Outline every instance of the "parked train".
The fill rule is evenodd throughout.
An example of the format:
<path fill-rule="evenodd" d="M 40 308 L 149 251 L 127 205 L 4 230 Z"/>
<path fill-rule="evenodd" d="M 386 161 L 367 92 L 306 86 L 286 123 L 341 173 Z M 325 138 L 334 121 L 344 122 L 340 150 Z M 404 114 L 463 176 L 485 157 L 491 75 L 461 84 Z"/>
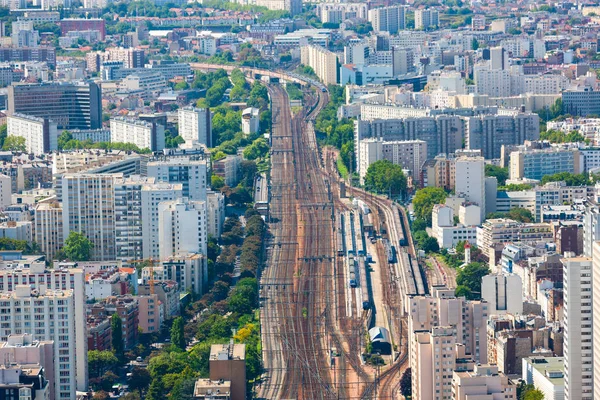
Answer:
<path fill-rule="evenodd" d="M 367 283 L 367 270 L 366 268 L 367 264 L 365 261 L 365 257 L 358 257 L 358 269 L 360 280 L 361 293 L 362 301 L 362 308 L 365 310 L 369 309 L 371 306 L 370 298 Z"/>

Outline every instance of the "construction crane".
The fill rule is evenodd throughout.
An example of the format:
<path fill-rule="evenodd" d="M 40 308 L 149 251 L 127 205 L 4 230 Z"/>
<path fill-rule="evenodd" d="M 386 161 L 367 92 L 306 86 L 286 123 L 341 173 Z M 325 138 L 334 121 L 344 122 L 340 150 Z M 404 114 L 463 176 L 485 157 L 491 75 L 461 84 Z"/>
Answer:
<path fill-rule="evenodd" d="M 147 259 L 135 260 L 129 261 L 133 264 L 142 263 L 148 263 L 149 272 L 150 276 L 149 278 L 150 294 L 153 295 L 155 294 L 155 290 L 154 269 L 154 263 L 158 260 L 155 260 L 155 259 L 151 257 Z"/>

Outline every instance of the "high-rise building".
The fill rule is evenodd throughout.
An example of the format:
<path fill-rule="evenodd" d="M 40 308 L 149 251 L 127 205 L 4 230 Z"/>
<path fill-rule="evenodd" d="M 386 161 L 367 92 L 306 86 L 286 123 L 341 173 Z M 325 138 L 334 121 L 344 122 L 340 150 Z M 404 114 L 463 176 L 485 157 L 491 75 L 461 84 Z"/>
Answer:
<path fill-rule="evenodd" d="M 508 51 L 500 46 L 490 48 L 490 68 L 493 70 L 505 70 L 509 68 L 509 60 Z"/>
<path fill-rule="evenodd" d="M 207 194 L 207 233 L 215 238 L 219 238 L 222 233 L 222 229 L 225 218 L 225 205 L 223 193 L 210 191 Z"/>
<path fill-rule="evenodd" d="M 591 295 L 593 300 L 592 307 L 592 318 L 593 324 L 592 335 L 593 339 L 592 346 L 594 350 L 592 355 L 593 363 L 593 392 L 596 394 L 600 393 L 600 272 L 600 241 L 594 241 L 592 247 L 592 279 L 592 293 Z M 587 294 L 582 293 L 582 297 Z"/>
<path fill-rule="evenodd" d="M 155 152 L 164 150 L 165 146 L 165 129 L 163 125 L 158 124 L 135 119 L 120 117 L 110 119 L 111 142 L 116 143 L 130 143 L 135 145 L 141 149 L 149 149 Z"/>
<path fill-rule="evenodd" d="M 207 248 L 207 236 L 206 201 L 194 201 L 183 198 L 175 200 L 161 202 L 158 207 L 158 228 L 159 248 L 160 258 L 163 259 L 181 254 L 196 253 L 200 253 L 206 256 Z"/>
<path fill-rule="evenodd" d="M 17 48 L 9 47 L 0 47 L 0 62 L 28 61 L 45 62 L 50 66 L 56 66 L 56 49 L 53 47 L 41 47 L 21 47 Z"/>
<path fill-rule="evenodd" d="M 170 201 L 183 197 L 183 185 L 179 183 L 158 182 L 160 183 L 148 184 L 143 185 L 141 189 L 141 197 L 142 217 L 141 221 L 142 225 L 142 244 L 143 258 L 159 258 L 159 235 L 158 231 L 159 223 L 159 217 L 158 208 L 160 203 L 164 201 Z"/>
<path fill-rule="evenodd" d="M 333 85 L 337 84 L 339 72 L 337 55 L 323 47 L 315 45 L 308 45 L 300 47 L 301 53 L 301 62 L 303 65 L 310 66 L 314 70 L 316 74 L 325 85 L 333 84 Z"/>
<path fill-rule="evenodd" d="M 3 209 L 7 207 L 12 204 L 12 182 L 11 177 L 0 173 L 0 208 Z"/>
<path fill-rule="evenodd" d="M 21 137 L 25 139 L 26 152 L 37 155 L 45 154 L 58 149 L 58 136 L 57 123 L 47 118 L 39 118 L 34 116 L 16 113 L 8 116 L 7 121 L 7 132 L 8 136 L 14 136 Z"/>
<path fill-rule="evenodd" d="M 576 149 L 570 149 L 550 148 L 537 150 L 529 148 L 525 148 L 522 150 L 511 152 L 510 157 L 510 166 L 509 171 L 511 180 L 531 179 L 540 180 L 546 175 L 551 175 L 562 172 L 573 173 L 578 174 L 583 172 L 583 158 L 580 152 Z"/>
<path fill-rule="evenodd" d="M 387 32 L 390 34 L 395 34 L 400 30 L 406 29 L 406 13 L 407 7 L 403 5 L 395 5 L 395 6 L 376 8 L 368 11 L 368 19 L 372 25 L 375 33 L 383 32 Z"/>
<path fill-rule="evenodd" d="M 455 165 L 455 170 L 456 176 L 461 178 L 455 180 L 455 193 L 460 197 L 464 197 L 465 201 L 475 203 L 480 207 L 482 222 L 485 218 L 486 214 L 485 209 L 486 209 L 485 182 L 485 160 L 481 157 L 466 157 L 464 156 L 457 159 Z"/>
<path fill-rule="evenodd" d="M 212 147 L 212 114 L 208 108 L 199 108 L 190 106 L 178 109 L 178 124 L 179 134 L 187 143 L 192 144 L 196 142 L 206 145 L 208 147 Z"/>
<path fill-rule="evenodd" d="M 507 314 L 518 315 L 523 313 L 523 287 L 521 277 L 515 274 L 492 274 L 482 277 L 481 293 L 482 299 L 488 303 L 488 310 L 490 315 Z"/>
<path fill-rule="evenodd" d="M 20 20 L 18 21 L 14 21 L 12 25 L 11 32 L 12 43 L 14 47 L 37 47 L 39 42 L 39 33 L 34 29 L 34 25 L 33 21 L 25 20 Z"/>
<path fill-rule="evenodd" d="M 366 3 L 341 3 L 328 2 L 324 3 L 317 3 L 316 12 L 322 23 L 340 23 L 347 19 L 367 19 L 367 12 L 368 8 Z"/>
<path fill-rule="evenodd" d="M 117 259 L 124 261 L 135 260 L 143 259 L 143 224 L 141 192 L 143 186 L 154 181 L 154 178 L 145 178 L 138 176 L 132 176 L 127 178 L 116 178 L 114 184 L 115 231 L 115 250 Z"/>
<path fill-rule="evenodd" d="M 47 118 L 56 123 L 58 129 L 97 129 L 102 127 L 101 91 L 98 85 L 92 82 L 66 83 L 16 84 L 8 87 L 8 110 L 9 114 L 19 113 L 42 118 Z"/>
<path fill-rule="evenodd" d="M 564 330 L 565 387 L 565 400 L 593 400 L 593 377 L 594 373 L 593 366 L 593 341 L 592 326 L 593 322 L 592 311 L 592 258 L 586 257 L 579 257 L 575 258 L 566 258 L 562 260 L 563 266 Z"/>
<path fill-rule="evenodd" d="M 182 183 L 182 195 L 192 200 L 205 201 L 207 189 L 207 162 L 204 158 L 193 156 L 177 156 L 166 158 L 159 158 L 149 161 L 147 165 L 147 176 L 156 178 L 156 182 L 178 183 Z"/>
<path fill-rule="evenodd" d="M 502 146 L 515 145 L 522 145 L 526 140 L 530 141 L 539 140 L 539 115 L 532 113 L 519 113 L 515 115 L 485 115 L 466 118 L 465 139 L 465 148 L 475 150 L 481 150 L 482 156 L 486 159 L 491 159 L 500 158 Z"/>
<path fill-rule="evenodd" d="M 88 19 L 84 18 L 65 18 L 60 21 L 61 35 L 66 36 L 67 33 L 73 31 L 85 31 L 94 30 L 99 31 L 101 35 L 101 39 L 104 40 L 106 33 L 106 23 L 104 19 L 100 18 L 92 18 Z"/>
<path fill-rule="evenodd" d="M 431 9 L 416 9 L 415 12 L 415 29 L 420 29 L 427 30 L 427 29 L 439 26 L 439 14 L 437 10 Z"/>
<path fill-rule="evenodd" d="M 9 335 L 13 334 L 30 333 L 37 340 L 54 340 L 55 373 L 54 378 L 55 399 L 71 400 L 75 398 L 77 387 L 77 364 L 72 361 L 77 359 L 82 347 L 87 350 L 87 340 L 83 347 L 76 339 L 76 330 L 80 327 L 85 328 L 85 320 L 81 321 L 76 320 L 75 303 L 73 290 L 50 290 L 42 286 L 38 289 L 33 289 L 28 285 L 16 285 L 14 291 L 0 294 L 0 302 L 6 311 L 3 315 L 3 322 L 0 328 L 0 341 L 7 341 Z"/>
<path fill-rule="evenodd" d="M 63 236 L 65 241 L 68 237 L 70 232 L 75 231 L 83 234 L 93 243 L 92 254 L 92 260 L 114 260 L 116 255 L 115 248 L 115 213 L 114 190 L 114 179 L 119 175 L 107 174 L 66 174 L 62 176 L 63 226 Z"/>
<path fill-rule="evenodd" d="M 419 182 L 421 176 L 420 171 L 427 157 L 427 143 L 422 140 L 396 141 L 383 141 L 376 139 L 366 139 L 359 142 L 359 152 L 356 158 L 359 176 L 363 181 L 370 165 L 375 162 L 381 160 L 387 160 L 408 170 L 414 181 Z"/>
<path fill-rule="evenodd" d="M 61 204 L 51 199 L 49 201 L 39 202 L 35 208 L 34 221 L 35 225 L 34 232 L 35 238 L 34 240 L 39 247 L 41 252 L 45 254 L 48 260 L 53 260 L 55 255 L 64 246 L 62 208 Z"/>

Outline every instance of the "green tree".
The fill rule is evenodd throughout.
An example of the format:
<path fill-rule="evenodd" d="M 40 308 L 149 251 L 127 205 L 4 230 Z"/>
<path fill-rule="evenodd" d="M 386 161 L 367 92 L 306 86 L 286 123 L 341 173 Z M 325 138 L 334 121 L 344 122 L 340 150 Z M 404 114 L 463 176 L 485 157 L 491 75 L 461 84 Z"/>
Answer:
<path fill-rule="evenodd" d="M 405 370 L 405 371 L 402 376 L 400 383 L 400 390 L 402 395 L 406 398 L 413 395 L 412 394 L 412 378 L 411 369 L 410 367 Z"/>
<path fill-rule="evenodd" d="M 134 367 L 128 380 L 130 390 L 138 391 L 140 394 L 147 389 L 152 379 L 149 372 L 147 368 Z"/>
<path fill-rule="evenodd" d="M 185 81 L 179 81 L 174 87 L 175 90 L 185 90 L 189 88 L 189 84 Z"/>
<path fill-rule="evenodd" d="M 2 124 L 4 125 L 0 125 L 0 147 L 3 147 L 5 140 L 7 136 L 7 124 Z"/>
<path fill-rule="evenodd" d="M 432 253 L 430 252 L 436 253 L 440 250 L 438 242 L 435 238 L 431 237 L 427 237 L 424 241 L 421 247 L 421 249 L 427 253 Z"/>
<path fill-rule="evenodd" d="M 26 140 L 24 137 L 16 136 L 7 136 L 4 141 L 3 146 L 3 150 L 8 151 L 22 152 L 22 153 L 26 152 Z"/>
<path fill-rule="evenodd" d="M 122 321 L 120 316 L 116 313 L 111 316 L 111 341 L 113 350 L 116 357 L 120 360 L 122 360 L 124 356 L 124 345 L 123 334 Z"/>
<path fill-rule="evenodd" d="M 544 393 L 537 389 L 532 389 L 534 390 L 528 390 L 523 399 L 526 400 L 544 400 Z"/>
<path fill-rule="evenodd" d="M 265 138 L 260 137 L 253 141 L 251 145 L 246 147 L 243 152 L 243 157 L 249 160 L 253 160 L 266 157 L 269 151 L 269 147 L 267 142 Z"/>
<path fill-rule="evenodd" d="M 554 174 L 543 176 L 541 182 L 543 184 L 550 182 L 557 182 L 564 181 L 567 186 L 584 186 L 590 184 L 589 177 L 585 174 L 575 174 L 567 172 L 562 172 Z"/>
<path fill-rule="evenodd" d="M 211 188 L 214 190 L 218 190 L 225 186 L 225 183 L 224 179 L 220 176 L 216 175 L 212 175 L 211 178 Z"/>
<path fill-rule="evenodd" d="M 61 150 L 66 149 L 67 144 L 73 140 L 74 139 L 70 131 L 64 130 L 58 138 L 57 143 L 58 149 Z"/>
<path fill-rule="evenodd" d="M 88 353 L 88 364 L 91 378 L 98 377 L 102 376 L 108 370 L 118 363 L 118 360 L 112 352 L 108 351 L 90 350 Z"/>
<path fill-rule="evenodd" d="M 179 349 L 184 351 L 186 348 L 186 343 L 184 333 L 184 321 L 182 317 L 178 317 L 174 319 L 170 332 L 171 339 L 171 343 Z"/>
<path fill-rule="evenodd" d="M 456 287 L 455 292 L 455 296 L 458 297 L 464 297 L 468 299 L 471 299 L 473 296 L 472 291 L 468 288 L 466 286 L 460 285 Z"/>
<path fill-rule="evenodd" d="M 91 252 L 93 248 L 93 243 L 83 234 L 75 231 L 71 231 L 68 236 L 62 249 L 63 252 L 68 259 L 72 261 L 86 261 L 90 260 Z"/>
<path fill-rule="evenodd" d="M 490 270 L 486 264 L 476 262 L 472 262 L 463 268 L 459 270 L 456 279 L 457 286 L 464 286 L 470 291 L 471 295 L 469 299 L 481 299 L 481 281 L 484 276 L 490 274 Z"/>
<path fill-rule="evenodd" d="M 388 160 L 380 160 L 369 165 L 365 178 L 365 188 L 370 191 L 381 193 L 390 194 L 392 197 L 400 195 L 406 191 L 407 184 L 407 180 L 400 165 L 397 165 Z"/>
<path fill-rule="evenodd" d="M 434 205 L 444 203 L 447 196 L 446 192 L 442 188 L 434 187 L 428 187 L 417 190 L 412 202 L 416 218 L 426 221 L 427 226 L 431 226 L 432 212 Z"/>
<path fill-rule="evenodd" d="M 505 185 L 507 180 L 509 176 L 508 168 L 504 168 L 486 163 L 485 168 L 485 176 L 490 177 L 497 177 L 498 185 L 501 186 Z"/>

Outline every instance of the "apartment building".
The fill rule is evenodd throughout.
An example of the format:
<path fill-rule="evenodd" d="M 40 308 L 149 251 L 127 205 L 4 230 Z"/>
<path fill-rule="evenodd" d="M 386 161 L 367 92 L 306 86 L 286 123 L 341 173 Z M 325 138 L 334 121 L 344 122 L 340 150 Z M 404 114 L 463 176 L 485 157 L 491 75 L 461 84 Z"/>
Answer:
<path fill-rule="evenodd" d="M 415 29 L 420 29 L 425 30 L 439 26 L 439 14 L 437 10 L 431 9 L 417 9 L 414 14 L 415 22 Z"/>
<path fill-rule="evenodd" d="M 105 27 L 106 23 L 104 19 L 98 18 L 94 19 L 94 18 L 89 19 L 79 18 L 65 18 L 60 21 L 61 33 L 62 36 L 66 36 L 67 33 L 73 31 L 83 31 L 96 30 L 101 33 L 101 38 L 103 41 L 106 34 L 106 29 Z"/>
<path fill-rule="evenodd" d="M 465 400 L 473 398 L 488 398 L 492 400 L 510 399 L 517 400 L 517 387 L 509 381 L 508 377 L 498 370 L 498 366 L 487 364 L 475 365 L 474 371 L 453 372 L 452 385 L 452 399 L 459 400 Z"/>
<path fill-rule="evenodd" d="M 436 327 L 446 327 L 450 329 L 454 338 L 454 342 L 463 346 L 463 351 L 476 362 L 487 363 L 486 328 L 488 314 L 488 304 L 483 301 L 468 301 L 461 297 L 457 298 L 454 294 L 454 290 L 443 287 L 434 287 L 431 296 L 416 296 L 409 299 L 409 338 L 418 332 L 425 331 L 431 331 Z"/>
<path fill-rule="evenodd" d="M 199 143 L 206 145 L 208 147 L 212 147 L 212 114 L 209 108 L 199 108 L 190 106 L 178 109 L 178 122 L 179 134 L 188 144 Z"/>
<path fill-rule="evenodd" d="M 553 148 L 537 149 L 525 148 L 525 149 L 512 152 L 510 155 L 510 164 L 509 168 L 511 180 L 516 180 L 529 179 L 540 180 L 546 175 L 550 175 L 563 172 L 578 174 L 583 172 L 583 158 L 580 152 L 576 149 Z"/>
<path fill-rule="evenodd" d="M 163 125 L 148 122 L 136 119 L 121 117 L 115 117 L 110 120 L 111 142 L 116 143 L 130 143 L 135 145 L 141 149 L 149 149 L 153 151 L 162 151 L 165 147 L 165 129 Z"/>
<path fill-rule="evenodd" d="M 157 182 L 164 182 L 176 184 L 178 183 L 182 184 L 182 196 L 194 200 L 204 201 L 206 199 L 207 183 L 208 163 L 206 159 L 200 157 L 190 156 L 159 158 L 152 159 L 147 165 L 147 175 L 150 177 L 155 177 Z"/>
<path fill-rule="evenodd" d="M 245 135 L 249 135 L 254 134 L 259 132 L 260 128 L 260 109 L 252 107 L 248 107 L 242 111 L 242 131 Z"/>
<path fill-rule="evenodd" d="M 464 135 L 464 124 L 460 117 L 443 115 L 439 116 L 409 117 L 398 119 L 382 119 L 364 120 L 358 119 L 355 123 L 354 135 L 355 139 L 355 154 L 360 154 L 359 144 L 362 140 L 373 138 L 385 141 L 398 141 L 421 140 L 426 142 L 427 159 L 432 159 L 441 153 L 450 154 L 461 148 Z"/>
<path fill-rule="evenodd" d="M 496 315 L 509 314 L 518 315 L 523 313 L 523 285 L 521 277 L 515 274 L 492 274 L 482 277 L 481 292 L 482 299 L 488 303 L 488 310 L 490 315 Z"/>
<path fill-rule="evenodd" d="M 33 116 L 17 113 L 8 116 L 7 121 L 7 135 L 10 136 L 22 137 L 25 141 L 26 152 L 36 155 L 40 155 L 46 153 L 57 150 L 58 146 L 57 142 L 58 136 L 57 123 L 47 118 L 40 118 Z"/>
<path fill-rule="evenodd" d="M 600 241 L 594 241 L 592 245 L 592 290 L 591 295 L 593 300 L 592 305 L 592 314 L 593 328 L 591 333 L 593 350 L 592 354 L 593 364 L 591 367 L 593 372 L 593 393 L 600 393 L 600 318 L 597 317 L 600 315 L 600 274 L 596 272 L 600 270 Z M 589 299 L 587 286 L 584 288 L 586 292 L 585 294 L 582 289 L 580 303 L 586 304 L 586 308 L 580 312 L 587 311 L 587 302 Z M 587 319 L 581 323 L 588 324 L 590 316 L 587 312 L 581 317 Z M 582 284 L 587 282 L 587 276 L 581 278 Z M 571 322 L 566 319 L 569 315 L 565 314 L 565 322 Z M 570 295 L 575 296 L 576 292 L 571 291 Z M 576 335 L 571 343 L 576 343 Z M 588 365 L 586 364 L 585 368 L 587 374 Z M 576 271 L 570 271 L 574 276 Z M 581 330 L 583 331 L 584 327 L 582 325 Z M 577 323 L 576 317 L 574 323 Z M 587 334 L 587 325 L 585 328 Z M 571 362 L 577 362 L 576 359 Z M 586 281 L 582 281 L 585 277 Z M 586 348 L 588 342 L 585 343 Z"/>
<path fill-rule="evenodd" d="M 53 47 L 40 46 L 38 47 L 22 47 L 18 48 L 8 47 L 0 47 L 0 62 L 28 61 L 37 62 L 46 62 L 50 66 L 56 66 L 56 49 Z"/>
<path fill-rule="evenodd" d="M 0 326 L 0 341 L 7 341 L 10 335 L 27 333 L 32 335 L 35 340 L 54 341 L 53 350 L 55 363 L 54 376 L 55 388 L 54 399 L 74 400 L 78 386 L 76 380 L 77 372 L 77 364 L 72 361 L 81 356 L 87 361 L 87 354 L 82 354 L 81 350 L 86 349 L 88 342 L 81 343 L 76 340 L 76 331 L 81 324 L 85 326 L 85 322 L 76 320 L 75 303 L 73 290 L 56 290 L 46 289 L 44 284 L 38 289 L 33 289 L 28 285 L 16 285 L 13 291 L 0 293 L 0 305 L 4 311 L 3 316 L 3 322 Z"/>
<path fill-rule="evenodd" d="M 161 261 L 160 265 L 156 266 L 152 270 L 155 282 L 165 282 L 172 281 L 177 282 L 178 285 L 185 290 L 189 290 L 198 295 L 202 295 L 208 279 L 206 264 L 206 259 L 205 255 L 196 253 L 180 253 L 179 255 L 170 257 L 166 260 Z M 146 267 L 142 271 L 141 277 L 144 285 L 149 284 L 150 280 L 151 272 L 150 268 Z"/>
<path fill-rule="evenodd" d="M 58 83 L 16 84 L 8 87 L 8 114 L 13 115 L 17 113 L 48 119 L 56 123 L 58 129 L 97 129 L 102 127 L 101 95 L 101 88 L 93 82 L 61 82 Z"/>
<path fill-rule="evenodd" d="M 333 85 L 337 84 L 339 72 L 337 55 L 323 47 L 315 45 L 300 46 L 301 56 L 301 63 L 312 68 L 323 84 L 328 85 L 333 84 Z"/>
<path fill-rule="evenodd" d="M 367 12 L 368 8 L 366 3 L 342 3 L 324 2 L 322 3 L 318 3 L 316 7 L 316 13 L 319 17 L 322 23 L 340 23 L 347 19 L 367 19 Z"/>
<path fill-rule="evenodd" d="M 153 60 L 150 64 L 146 64 L 145 68 L 151 71 L 155 71 L 159 72 L 168 80 L 172 79 L 176 77 L 187 77 L 192 75 L 190 64 L 186 63 L 178 63 L 174 61 L 170 60 Z"/>
<path fill-rule="evenodd" d="M 158 207 L 158 228 L 159 248 L 160 258 L 163 259 L 181 254 L 194 253 L 200 253 L 206 256 L 207 248 L 207 236 L 206 201 L 195 201 L 185 198 L 181 198 L 176 200 L 161 202 Z"/>
<path fill-rule="evenodd" d="M 590 86 L 583 89 L 570 89 L 562 92 L 563 112 L 573 115 L 587 117 L 585 116 L 600 115 L 600 91 L 592 89 Z"/>
<path fill-rule="evenodd" d="M 115 250 L 117 259 L 124 261 L 135 260 L 143 259 L 143 230 L 142 223 L 143 219 L 142 210 L 142 187 L 154 184 L 154 178 L 146 178 L 138 176 L 132 176 L 127 178 L 123 177 L 116 178 L 114 182 L 115 235 Z"/>
<path fill-rule="evenodd" d="M 519 113 L 514 115 L 487 115 L 471 117 L 466 117 L 465 122 L 465 147 L 468 149 L 480 149 L 484 158 L 489 159 L 500 158 L 502 145 L 520 145 L 526 141 L 533 141 L 539 139 L 539 115 L 530 113 Z"/>
<path fill-rule="evenodd" d="M 242 160 L 242 156 L 238 154 L 233 155 L 229 155 L 219 160 L 213 161 L 213 174 L 222 178 L 227 186 L 233 187 L 237 185 L 239 181 L 240 177 L 240 165 Z"/>
<path fill-rule="evenodd" d="M 593 349 L 592 320 L 592 259 L 588 257 L 578 257 L 562 259 L 564 276 L 563 280 L 564 310 L 564 348 L 565 370 L 565 400 L 571 400 L 577 399 L 588 400 L 593 399 Z"/>
<path fill-rule="evenodd" d="M 225 198 L 222 193 L 210 191 L 207 194 L 207 233 L 215 238 L 219 238 L 222 233 L 222 229 L 225 219 Z"/>
<path fill-rule="evenodd" d="M 464 197 L 465 201 L 474 203 L 479 207 L 481 220 L 484 221 L 486 214 L 486 201 L 485 168 L 485 162 L 483 157 L 473 157 L 461 156 L 456 159 L 455 166 L 455 174 L 462 179 L 455 179 L 455 192 L 458 197 Z"/>
<path fill-rule="evenodd" d="M 451 191 L 455 186 L 455 160 L 443 154 L 437 156 L 433 159 L 427 160 L 422 169 L 422 177 L 420 180 L 421 186 L 434 187 L 440 187 Z"/>
<path fill-rule="evenodd" d="M 368 19 L 372 25 L 375 33 L 386 32 L 390 34 L 396 34 L 398 31 L 406 29 L 406 17 L 407 7 L 403 5 L 397 5 L 395 6 L 383 7 L 372 9 L 368 11 Z"/>
<path fill-rule="evenodd" d="M 489 219 L 482 223 L 482 227 L 477 227 L 477 245 L 482 251 L 484 255 L 491 256 L 497 246 L 512 242 L 528 242 L 553 241 L 553 233 L 551 224 L 543 223 L 522 223 L 509 219 L 501 219 Z"/>
<path fill-rule="evenodd" d="M 93 243 L 92 254 L 92 260 L 114 260 L 116 256 L 115 241 L 115 214 L 114 191 L 114 179 L 119 175 L 105 174 L 66 174 L 62 176 L 63 236 L 65 241 L 71 231 L 79 232 L 85 235 Z"/>
<path fill-rule="evenodd" d="M 160 254 L 159 249 L 159 216 L 158 207 L 161 202 L 174 200 L 183 196 L 183 185 L 179 183 L 158 182 L 145 184 L 141 186 L 141 216 L 142 250 L 143 258 L 159 258 Z M 137 243 L 137 237 L 135 233 L 133 236 L 133 243 Z"/>
<path fill-rule="evenodd" d="M 41 252 L 46 255 L 48 260 L 54 260 L 54 256 L 64 246 L 62 205 L 57 202 L 54 201 L 50 202 L 41 202 L 36 205 L 34 217 L 34 241 L 39 247 Z"/>
<path fill-rule="evenodd" d="M 427 156 L 427 143 L 422 140 L 396 141 L 384 141 L 373 138 L 363 140 L 358 144 L 359 152 L 356 157 L 359 175 L 362 182 L 370 165 L 375 162 L 381 160 L 387 160 L 396 165 L 400 165 L 404 169 L 408 170 L 410 175 L 416 181 L 420 180 L 420 172 Z"/>

